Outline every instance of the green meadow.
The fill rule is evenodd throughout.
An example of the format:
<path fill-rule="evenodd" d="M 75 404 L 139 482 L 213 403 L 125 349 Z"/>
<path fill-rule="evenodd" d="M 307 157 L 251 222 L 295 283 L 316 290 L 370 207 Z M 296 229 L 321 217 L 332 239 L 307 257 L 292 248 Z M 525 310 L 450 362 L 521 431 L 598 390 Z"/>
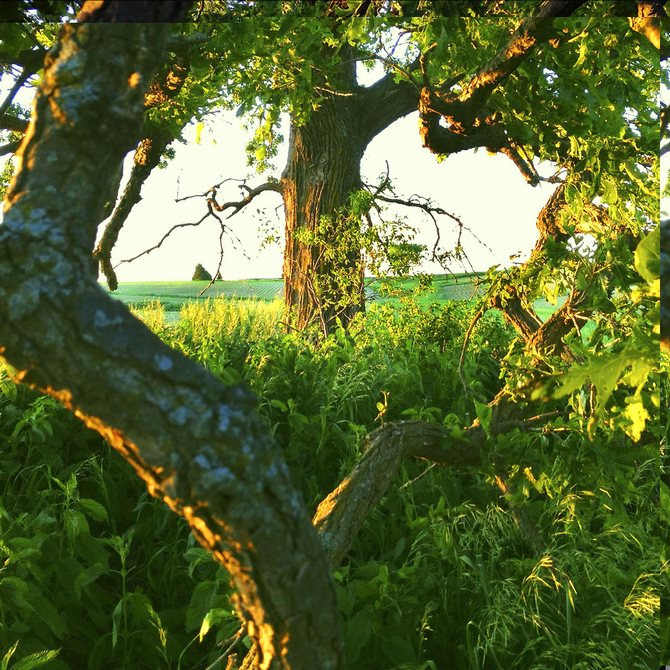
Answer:
<path fill-rule="evenodd" d="M 122 282 L 112 296 L 137 309 L 159 302 L 166 313 L 178 313 L 185 304 L 205 302 L 218 297 L 236 300 L 258 300 L 268 302 L 281 299 L 283 295 L 283 281 L 278 278 L 253 279 L 216 281 L 208 288 L 209 281 L 135 282 Z M 475 275 L 462 273 L 453 275 L 434 275 L 429 277 L 428 285 L 424 286 L 425 280 L 416 277 L 387 279 L 365 278 L 366 300 L 368 304 L 376 302 L 384 304 L 397 301 L 403 296 L 414 295 L 418 304 L 425 306 L 452 301 L 469 301 L 485 293 L 486 285 L 483 273 Z M 544 300 L 536 300 L 534 305 L 539 317 L 545 320 L 556 308 Z"/>

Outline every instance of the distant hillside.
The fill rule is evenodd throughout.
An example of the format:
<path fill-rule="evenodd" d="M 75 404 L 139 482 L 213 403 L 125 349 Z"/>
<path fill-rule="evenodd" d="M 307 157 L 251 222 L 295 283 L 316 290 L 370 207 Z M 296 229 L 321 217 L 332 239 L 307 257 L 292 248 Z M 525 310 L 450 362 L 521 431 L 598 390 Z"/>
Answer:
<path fill-rule="evenodd" d="M 223 296 L 230 299 L 252 299 L 268 301 L 283 298 L 283 279 L 249 279 L 244 280 L 216 281 L 202 296 L 198 295 L 207 285 L 208 281 L 151 282 L 122 282 L 112 295 L 126 304 L 140 305 L 159 300 L 168 311 L 178 311 L 184 302 L 205 300 Z M 472 299 L 478 293 L 474 282 L 478 276 L 459 274 L 461 275 L 434 275 L 431 288 L 420 292 L 420 302 Z M 370 277 L 365 280 L 367 300 L 394 300 L 401 295 L 416 291 L 419 287 L 419 277 L 380 279 Z"/>

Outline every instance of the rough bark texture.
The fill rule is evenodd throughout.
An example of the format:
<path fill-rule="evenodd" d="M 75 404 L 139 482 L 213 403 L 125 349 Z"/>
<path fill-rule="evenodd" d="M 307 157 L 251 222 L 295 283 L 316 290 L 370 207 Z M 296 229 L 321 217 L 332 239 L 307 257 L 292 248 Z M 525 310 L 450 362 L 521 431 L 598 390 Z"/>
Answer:
<path fill-rule="evenodd" d="M 347 477 L 321 502 L 313 518 L 313 523 L 319 534 L 332 565 L 338 565 L 350 548 L 355 536 L 370 513 L 385 494 L 396 477 L 403 459 L 410 457 L 420 458 L 457 467 L 481 465 L 481 451 L 478 445 L 465 441 L 457 442 L 444 427 L 420 421 L 397 421 L 378 429 L 366 437 L 364 454 Z"/>
<path fill-rule="evenodd" d="M 328 333 L 339 318 L 346 324 L 363 305 L 363 272 L 360 245 L 356 243 L 345 250 L 336 246 L 349 235 L 356 237 L 357 220 L 347 216 L 346 210 L 350 193 L 361 187 L 360 164 L 365 146 L 361 133 L 356 131 L 356 119 L 350 104 L 333 98 L 313 114 L 305 126 L 291 128 L 288 162 L 281 180 L 285 211 L 285 246 L 283 272 L 285 291 L 285 302 L 293 326 L 301 330 L 317 319 L 323 332 Z"/>
<path fill-rule="evenodd" d="M 236 603 L 259 650 L 258 668 L 336 669 L 343 666 L 337 610 L 324 552 L 267 427 L 256 414 L 254 397 L 244 387 L 225 387 L 199 366 L 170 349 L 98 286 L 92 252 L 98 225 L 124 154 L 139 140 L 144 90 L 159 64 L 174 3 L 133 3 L 133 18 L 143 5 L 149 20 L 125 25 L 64 25 L 58 47 L 50 53 L 34 108 L 34 115 L 20 151 L 20 168 L 6 200 L 4 221 L 0 228 L 0 355 L 15 368 L 17 379 L 52 394 L 101 434 L 131 463 L 150 491 L 186 518 L 198 540 L 230 571 L 237 592 Z M 116 17 L 123 11 L 114 2 L 89 5 L 86 15 L 103 22 L 107 6 Z"/>
<path fill-rule="evenodd" d="M 141 191 L 144 184 L 154 169 L 159 164 L 161 157 L 174 138 L 173 133 L 156 127 L 152 132 L 146 134 L 140 141 L 135 151 L 132 171 L 123 193 L 116 207 L 110 201 L 110 208 L 114 208 L 112 215 L 105 227 L 103 234 L 94 251 L 94 256 L 99 263 L 100 269 L 107 281 L 109 289 L 113 291 L 118 288 L 118 281 L 111 260 L 111 253 L 118 239 L 121 230 L 133 208 L 141 199 Z M 145 94 L 144 101 L 145 110 L 168 104 L 178 95 L 188 77 L 189 67 L 187 59 L 177 56 L 153 78 Z"/>
<path fill-rule="evenodd" d="M 346 326 L 357 312 L 364 308 L 363 283 L 363 266 L 358 235 L 361 220 L 346 215 L 350 194 L 361 187 L 360 162 L 368 143 L 380 132 L 394 121 L 416 108 L 419 92 L 408 82 L 396 84 L 390 75 L 368 89 L 356 86 L 354 65 L 352 61 L 344 66 L 339 85 L 345 95 L 333 95 L 325 99 L 304 125 L 291 124 L 288 158 L 281 180 L 281 185 L 285 208 L 285 246 L 283 270 L 286 305 L 290 322 L 296 329 L 302 329 L 316 321 L 324 333 L 329 333 L 340 319 Z"/>
<path fill-rule="evenodd" d="M 171 134 L 157 132 L 151 136 L 145 136 L 140 142 L 135 152 L 132 171 L 123 193 L 111 216 L 105 228 L 102 236 L 93 253 L 100 266 L 100 269 L 107 281 L 109 289 L 113 291 L 118 288 L 118 281 L 111 260 L 111 253 L 118 239 L 120 232 L 132 209 L 141 199 L 141 189 L 154 168 L 159 164 L 161 156 L 172 140 Z"/>
<path fill-rule="evenodd" d="M 660 26 L 660 17 L 667 17 L 662 0 L 639 0 L 637 3 L 638 12 L 636 17 L 629 17 L 629 23 L 632 29 L 645 37 L 656 49 L 660 49 L 661 45 Z"/>

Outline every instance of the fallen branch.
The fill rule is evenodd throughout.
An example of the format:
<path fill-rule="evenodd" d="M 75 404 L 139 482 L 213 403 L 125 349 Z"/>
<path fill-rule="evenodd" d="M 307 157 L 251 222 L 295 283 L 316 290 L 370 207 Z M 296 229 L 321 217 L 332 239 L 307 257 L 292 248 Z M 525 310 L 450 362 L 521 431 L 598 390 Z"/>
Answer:
<path fill-rule="evenodd" d="M 387 491 L 397 474 L 401 462 L 404 458 L 413 457 L 458 467 L 481 465 L 481 454 L 476 445 L 465 441 L 461 442 L 449 441 L 450 432 L 441 426 L 420 421 L 400 421 L 387 424 L 371 433 L 365 439 L 364 453 L 350 473 L 319 505 L 312 521 L 321 539 L 332 566 L 338 565 L 349 549 L 356 535 L 370 512 Z"/>

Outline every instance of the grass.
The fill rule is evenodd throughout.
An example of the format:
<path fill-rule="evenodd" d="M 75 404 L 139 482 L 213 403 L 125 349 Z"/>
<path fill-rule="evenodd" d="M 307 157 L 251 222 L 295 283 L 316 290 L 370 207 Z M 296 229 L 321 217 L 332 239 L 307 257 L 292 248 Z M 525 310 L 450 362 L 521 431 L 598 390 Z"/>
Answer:
<path fill-rule="evenodd" d="M 658 503 L 657 460 L 660 428 L 635 445 L 602 421 L 590 440 L 580 414 L 574 412 L 538 429 L 492 436 L 482 468 L 433 467 L 408 459 L 387 495 L 365 521 L 346 562 L 333 572 L 349 668 L 353 670 L 433 670 L 452 667 L 470 670 L 643 670 L 658 662 Z M 215 668 L 239 626 L 230 602 L 229 577 L 193 539 L 187 527 L 161 501 L 151 498 L 129 465 L 54 400 L 10 382 L 0 369 L 0 549 L 4 555 L 0 583 L 0 649 L 5 656 L 19 642 L 12 668 L 27 667 L 30 654 L 59 654 L 48 670 L 88 668 Z M 497 313 L 487 313 L 476 328 L 461 368 L 470 393 L 464 393 L 458 370 L 463 337 L 474 307 L 456 299 L 424 309 L 409 301 L 379 301 L 355 320 L 353 338 L 339 333 L 318 344 L 296 333 L 277 333 L 281 301 L 208 299 L 184 304 L 175 323 L 166 322 L 164 304 L 154 299 L 136 311 L 171 345 L 204 365 L 226 383 L 246 381 L 259 398 L 259 412 L 266 419 L 310 511 L 360 460 L 364 435 L 380 424 L 380 403 L 387 421 L 420 417 L 458 430 L 476 416 L 476 405 L 494 397 L 503 382 L 500 365 L 513 335 Z M 509 512 L 511 504 L 524 510 L 541 543 L 536 550 Z M 500 471 L 510 491 L 503 497 L 493 482 Z"/>
<path fill-rule="evenodd" d="M 151 307 L 154 312 L 159 303 L 165 313 L 165 319 L 169 322 L 175 321 L 182 308 L 190 304 L 203 304 L 219 297 L 241 301 L 249 300 L 271 302 L 281 300 L 283 293 L 283 279 L 218 280 L 200 297 L 200 292 L 209 285 L 207 281 L 143 282 L 120 283 L 113 297 L 139 310 Z M 485 285 L 477 283 L 484 275 L 475 276 L 464 274 L 453 275 L 432 275 L 432 286 L 417 294 L 417 303 L 423 306 L 457 300 L 468 301 L 483 293 Z M 369 302 L 387 303 L 396 301 L 398 295 L 418 290 L 420 278 L 379 279 L 366 279 L 366 297 Z M 538 315 L 544 322 L 556 308 L 545 300 L 539 299 L 533 304 Z"/>

